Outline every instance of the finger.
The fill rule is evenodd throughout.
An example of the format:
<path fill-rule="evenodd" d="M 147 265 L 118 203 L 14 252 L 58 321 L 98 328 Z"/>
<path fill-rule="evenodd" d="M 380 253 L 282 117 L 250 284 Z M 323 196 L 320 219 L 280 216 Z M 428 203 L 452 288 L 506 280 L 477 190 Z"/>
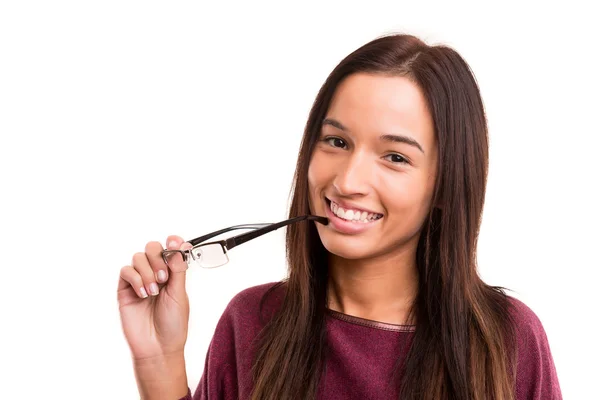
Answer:
<path fill-rule="evenodd" d="M 183 250 L 192 248 L 191 244 L 184 242 L 182 238 L 178 236 L 172 235 L 167 238 L 167 250 Z M 168 268 L 173 272 L 182 272 L 187 270 L 188 268 L 187 262 L 180 256 L 176 256 L 169 263 Z"/>
<path fill-rule="evenodd" d="M 139 252 L 134 255 L 132 261 L 132 267 L 138 272 L 142 279 L 144 287 L 146 288 L 148 294 L 156 296 L 159 292 L 158 284 L 156 283 L 155 274 L 145 253 Z"/>
<path fill-rule="evenodd" d="M 169 287 L 175 290 L 185 291 L 185 285 L 186 271 L 188 267 L 187 263 L 184 261 L 180 261 L 172 266 L 170 264 L 171 272 L 170 278 L 168 282 Z M 185 242 L 180 244 L 179 250 L 184 250 L 189 249 L 193 247 L 190 243 Z"/>
<path fill-rule="evenodd" d="M 168 278 L 168 268 L 162 257 L 163 246 L 158 242 L 154 241 L 152 242 L 148 242 L 145 248 L 145 252 L 148 259 L 151 267 L 154 272 L 156 281 L 159 283 L 165 283 Z"/>
<path fill-rule="evenodd" d="M 169 235 L 166 241 L 167 249 L 172 250 L 180 249 L 181 244 L 185 242 L 184 241 L 180 236 L 173 235 Z"/>
<path fill-rule="evenodd" d="M 144 298 L 148 297 L 142 278 L 138 272 L 131 266 L 126 266 L 121 269 L 119 283 L 118 287 L 118 291 L 120 291 L 131 287 L 140 298 Z"/>

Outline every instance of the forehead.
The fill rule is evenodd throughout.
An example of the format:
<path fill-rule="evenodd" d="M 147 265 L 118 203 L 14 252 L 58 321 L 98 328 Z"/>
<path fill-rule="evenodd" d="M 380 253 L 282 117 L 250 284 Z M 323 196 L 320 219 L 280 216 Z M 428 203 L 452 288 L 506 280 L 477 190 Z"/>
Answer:
<path fill-rule="evenodd" d="M 375 135 L 395 133 L 409 135 L 429 148 L 434 141 L 434 134 L 433 123 L 424 97 L 419 87 L 407 77 L 357 73 L 347 77 L 338 85 L 329 108 L 327 116 L 336 119 L 356 135 L 371 134 Z"/>

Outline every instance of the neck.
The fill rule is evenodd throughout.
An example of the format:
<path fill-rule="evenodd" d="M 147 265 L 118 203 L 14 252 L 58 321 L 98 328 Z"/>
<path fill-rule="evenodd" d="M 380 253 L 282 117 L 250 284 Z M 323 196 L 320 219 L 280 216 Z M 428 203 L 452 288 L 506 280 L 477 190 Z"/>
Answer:
<path fill-rule="evenodd" d="M 415 251 L 405 251 L 393 255 L 371 259 L 349 260 L 331 254 L 329 261 L 328 306 L 332 310 L 362 318 L 394 324 L 414 324 L 409 314 L 418 289 L 418 278 Z"/>

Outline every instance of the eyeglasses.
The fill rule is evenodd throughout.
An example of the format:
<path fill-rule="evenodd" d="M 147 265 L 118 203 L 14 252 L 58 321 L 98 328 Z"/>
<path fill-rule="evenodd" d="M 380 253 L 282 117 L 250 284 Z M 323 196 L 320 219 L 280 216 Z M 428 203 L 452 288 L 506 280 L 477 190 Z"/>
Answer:
<path fill-rule="evenodd" d="M 319 216 L 307 215 L 293 218 L 273 224 L 251 224 L 231 226 L 199 237 L 188 241 L 194 247 L 184 250 L 163 250 L 162 257 L 165 263 L 169 266 L 185 261 L 190 266 L 195 264 L 203 268 L 214 268 L 219 267 L 227 263 L 229 259 L 227 252 L 237 246 L 270 232 L 294 223 L 306 220 L 315 221 L 325 225 L 329 222 L 327 218 Z M 253 231 L 237 235 L 227 239 L 204 243 L 207 241 L 219 235 L 232 231 L 242 229 L 252 229 Z"/>

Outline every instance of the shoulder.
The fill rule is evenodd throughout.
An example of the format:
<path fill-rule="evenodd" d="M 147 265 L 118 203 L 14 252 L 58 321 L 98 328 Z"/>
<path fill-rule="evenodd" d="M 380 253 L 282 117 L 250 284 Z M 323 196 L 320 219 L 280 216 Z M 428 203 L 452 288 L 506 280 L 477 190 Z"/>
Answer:
<path fill-rule="evenodd" d="M 270 308 L 277 307 L 283 299 L 285 282 L 271 282 L 250 287 L 243 290 L 238 293 L 232 298 L 227 307 L 231 311 L 257 311 L 261 306 Z"/>
<path fill-rule="evenodd" d="M 249 287 L 237 293 L 229 302 L 222 316 L 222 322 L 226 320 L 235 325 L 242 324 L 246 326 L 250 325 L 256 328 L 260 328 L 265 322 L 265 317 L 270 317 L 278 310 L 283 300 L 285 292 L 285 282 L 271 282 L 255 286 Z"/>
<path fill-rule="evenodd" d="M 525 356 L 531 353 L 549 354 L 549 347 L 546 332 L 540 319 L 534 311 L 522 301 L 508 295 L 510 316 L 514 327 L 515 339 L 516 339 L 520 356 Z"/>
<path fill-rule="evenodd" d="M 514 333 L 535 336 L 545 336 L 545 334 L 542 323 L 536 313 L 528 306 L 524 302 L 514 297 L 508 296 L 510 315 L 516 330 L 516 332 Z"/>
<path fill-rule="evenodd" d="M 532 309 L 523 302 L 508 295 L 510 314 L 514 328 L 517 361 L 517 399 L 561 399 L 561 393 L 555 367 L 546 332 L 540 319 Z"/>
<path fill-rule="evenodd" d="M 238 293 L 232 298 L 231 303 L 235 304 L 240 303 L 244 303 L 249 301 L 253 303 L 262 299 L 264 295 L 282 288 L 284 284 L 283 282 L 271 282 L 263 284 L 246 288 Z"/>
<path fill-rule="evenodd" d="M 231 299 L 218 322 L 206 356 L 204 370 L 197 390 L 194 399 L 205 399 L 209 398 L 230 399 L 247 398 L 252 384 L 251 379 L 251 370 L 254 351 L 253 344 L 257 336 L 267 321 L 267 314 L 277 310 L 284 294 L 282 282 L 272 282 L 266 284 L 250 287 L 239 292 Z"/>

